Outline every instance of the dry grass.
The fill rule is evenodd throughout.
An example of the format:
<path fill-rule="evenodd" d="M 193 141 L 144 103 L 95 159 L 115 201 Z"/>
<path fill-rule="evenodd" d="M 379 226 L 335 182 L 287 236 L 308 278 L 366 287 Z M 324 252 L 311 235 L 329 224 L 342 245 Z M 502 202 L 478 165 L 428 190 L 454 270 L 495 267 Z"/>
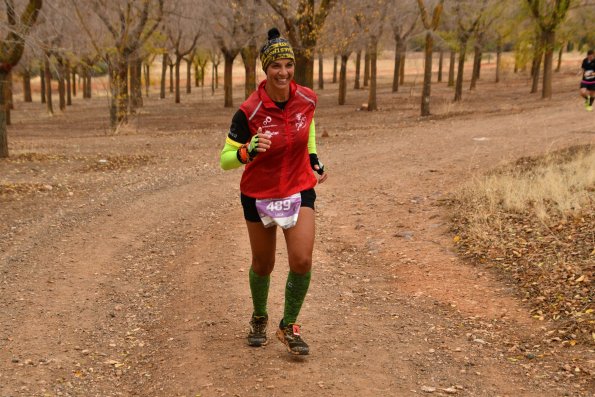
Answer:
<path fill-rule="evenodd" d="M 574 147 L 537 158 L 523 158 L 513 164 L 496 170 L 464 187 L 454 200 L 454 227 L 457 233 L 456 239 L 461 253 L 473 260 L 493 267 L 515 282 L 524 298 L 533 305 L 533 315 L 541 320 L 553 320 L 563 343 L 576 343 L 576 339 L 595 341 L 595 321 L 593 297 L 593 283 L 595 271 L 595 149 L 592 145 Z"/>
<path fill-rule="evenodd" d="M 595 187 L 595 150 L 590 146 L 582 146 L 556 152 L 539 159 L 525 158 L 519 160 L 515 164 L 496 171 L 476 181 L 464 189 L 461 193 L 460 199 L 474 203 L 479 211 L 476 215 L 482 219 L 501 210 L 522 213 L 532 212 L 543 221 L 553 216 L 578 215 L 586 208 L 593 207 L 592 194 Z"/>

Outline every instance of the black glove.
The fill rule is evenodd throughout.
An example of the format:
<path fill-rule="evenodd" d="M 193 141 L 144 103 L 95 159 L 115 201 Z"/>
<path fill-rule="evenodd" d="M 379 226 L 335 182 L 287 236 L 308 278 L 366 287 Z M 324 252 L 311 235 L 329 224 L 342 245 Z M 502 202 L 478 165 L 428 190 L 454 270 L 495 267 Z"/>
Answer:
<path fill-rule="evenodd" d="M 324 165 L 320 162 L 316 153 L 313 153 L 309 154 L 311 168 L 321 176 L 324 172 Z M 318 165 L 319 169 L 315 169 L 315 165 Z"/>

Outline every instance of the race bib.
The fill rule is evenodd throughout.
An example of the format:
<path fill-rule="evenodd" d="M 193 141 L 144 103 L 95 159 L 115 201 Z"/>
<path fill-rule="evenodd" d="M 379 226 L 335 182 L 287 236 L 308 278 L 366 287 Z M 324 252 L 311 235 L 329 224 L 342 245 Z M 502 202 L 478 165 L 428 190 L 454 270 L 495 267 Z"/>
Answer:
<path fill-rule="evenodd" d="M 256 199 L 256 207 L 262 222 L 265 227 L 269 227 L 277 225 L 285 229 L 291 228 L 297 223 L 301 202 L 301 193 L 297 193 L 286 198 L 276 199 Z"/>

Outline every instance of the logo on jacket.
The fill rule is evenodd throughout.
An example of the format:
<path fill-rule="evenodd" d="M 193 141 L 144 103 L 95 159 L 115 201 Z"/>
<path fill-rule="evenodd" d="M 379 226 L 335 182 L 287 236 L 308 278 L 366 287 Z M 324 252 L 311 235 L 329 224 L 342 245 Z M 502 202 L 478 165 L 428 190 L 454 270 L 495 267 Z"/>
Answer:
<path fill-rule="evenodd" d="M 296 129 L 299 130 L 305 127 L 307 119 L 307 117 L 301 113 L 297 113 L 296 118 Z"/>
<path fill-rule="evenodd" d="M 271 124 L 272 122 L 272 118 L 269 116 L 267 116 L 264 121 L 263 120 L 262 126 L 266 128 L 269 127 L 274 127 L 278 125 Z"/>

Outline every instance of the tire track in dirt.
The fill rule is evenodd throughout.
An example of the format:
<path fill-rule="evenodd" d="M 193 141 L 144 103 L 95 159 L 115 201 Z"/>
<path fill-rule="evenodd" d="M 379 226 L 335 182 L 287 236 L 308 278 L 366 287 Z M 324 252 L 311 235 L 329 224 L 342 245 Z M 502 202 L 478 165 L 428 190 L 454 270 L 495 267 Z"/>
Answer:
<path fill-rule="evenodd" d="M 128 377 L 141 379 L 149 374 L 135 365 L 153 354 L 151 338 L 145 330 L 160 319 L 163 301 L 174 290 L 168 270 L 178 246 L 194 240 L 183 215 L 209 218 L 208 194 L 195 200 L 196 186 L 170 186 L 161 190 L 137 192 L 110 202 L 106 201 L 84 214 L 77 213 L 54 217 L 50 222 L 55 228 L 47 230 L 46 224 L 38 225 L 28 239 L 34 243 L 23 244 L 19 250 L 13 250 L 12 261 L 21 267 L 6 267 L 7 278 L 3 286 L 3 304 L 11 308 L 11 318 L 2 318 L 3 330 L 0 340 L 4 342 L 0 357 L 3 362 L 14 364 L 2 376 L 0 391 L 3 395 L 42 395 L 56 393 L 67 395 L 130 395 L 134 391 L 127 387 Z M 180 210 L 191 205 L 191 211 Z"/>

